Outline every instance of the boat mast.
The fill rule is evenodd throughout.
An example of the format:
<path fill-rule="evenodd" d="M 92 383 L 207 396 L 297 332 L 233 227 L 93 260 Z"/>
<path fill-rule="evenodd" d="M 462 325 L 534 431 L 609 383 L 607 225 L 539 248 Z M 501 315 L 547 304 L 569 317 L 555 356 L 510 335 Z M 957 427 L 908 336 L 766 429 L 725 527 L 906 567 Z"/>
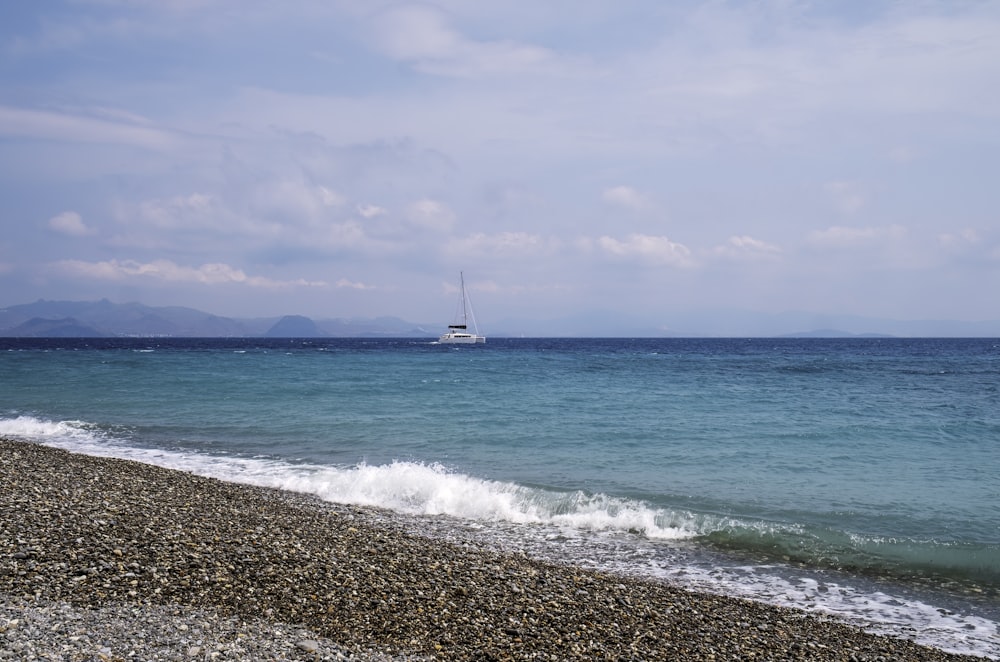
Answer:
<path fill-rule="evenodd" d="M 465 327 L 467 327 L 467 300 L 465 292 L 464 279 L 464 272 L 460 271 L 461 294 L 462 304 L 462 322 Z"/>

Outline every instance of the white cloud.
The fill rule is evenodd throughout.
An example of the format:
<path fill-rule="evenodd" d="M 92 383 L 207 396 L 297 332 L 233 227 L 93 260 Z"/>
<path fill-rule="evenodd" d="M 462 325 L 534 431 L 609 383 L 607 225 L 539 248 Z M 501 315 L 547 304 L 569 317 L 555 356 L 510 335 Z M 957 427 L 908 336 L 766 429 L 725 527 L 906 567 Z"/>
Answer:
<path fill-rule="evenodd" d="M 108 261 L 90 262 L 75 260 L 67 260 L 56 263 L 57 268 L 78 277 L 114 281 L 123 281 L 141 278 L 163 281 L 196 283 L 206 285 L 237 284 L 266 289 L 281 289 L 305 287 L 322 287 L 327 285 L 320 281 L 309 281 L 302 279 L 287 281 L 281 281 L 259 276 L 248 276 L 243 270 L 221 263 L 210 263 L 195 267 L 182 266 L 168 260 L 157 260 L 147 263 L 130 260 L 121 260 L 113 259 Z"/>
<path fill-rule="evenodd" d="M 408 205 L 406 209 L 407 219 L 416 226 L 438 232 L 447 232 L 453 227 L 456 221 L 455 213 L 444 203 L 429 199 L 422 199 Z"/>
<path fill-rule="evenodd" d="M 334 283 L 335 287 L 340 288 L 363 290 L 372 290 L 377 288 L 375 286 L 359 282 L 351 281 L 342 277 Z"/>
<path fill-rule="evenodd" d="M 984 259 L 988 262 L 1000 259 L 1000 242 L 995 232 L 988 230 L 984 232 L 974 228 L 965 228 L 952 233 L 944 233 L 938 236 L 938 244 L 944 254 L 949 256 L 967 266 L 974 264 L 983 264 Z"/>
<path fill-rule="evenodd" d="M 115 204 L 113 213 L 122 230 L 110 240 L 111 244 L 120 247 L 138 247 L 161 250 L 168 247 L 188 251 L 211 252 L 220 245 L 232 246 L 249 238 L 274 238 L 281 230 L 276 224 L 248 218 L 231 210 L 223 199 L 213 194 L 197 192 L 186 195 L 142 200 L 138 202 L 120 201 Z"/>
<path fill-rule="evenodd" d="M 853 214 L 860 210 L 866 203 L 866 198 L 860 185 L 854 182 L 838 181 L 826 183 L 825 187 L 826 191 L 830 194 L 838 208 L 845 214 Z"/>
<path fill-rule="evenodd" d="M 84 223 L 80 214 L 72 211 L 68 211 L 59 214 L 49 219 L 48 223 L 49 227 L 56 231 L 72 236 L 83 236 L 95 234 L 97 231 L 89 227 Z"/>
<path fill-rule="evenodd" d="M 330 207 L 339 207 L 345 204 L 346 201 L 344 197 L 340 194 L 323 186 L 319 186 L 317 189 L 323 204 Z"/>
<path fill-rule="evenodd" d="M 634 210 L 640 210 L 645 209 L 648 205 L 646 198 L 633 188 L 625 185 L 619 186 L 607 189 L 603 192 L 602 197 L 605 201 L 610 203 Z"/>
<path fill-rule="evenodd" d="M 168 132 L 147 126 L 90 117 L 75 114 L 0 106 L 0 135 L 18 138 L 31 138 L 86 143 L 107 143 L 127 145 L 156 150 L 164 150 L 175 146 L 177 140 Z"/>
<path fill-rule="evenodd" d="M 319 187 L 308 187 L 292 181 L 276 181 L 259 187 L 239 200 L 232 200 L 214 193 L 197 192 L 169 197 L 148 199 L 136 203 L 119 202 L 114 212 L 116 220 L 125 228 L 124 233 L 115 237 L 113 243 L 120 246 L 174 247 L 210 251 L 222 246 L 283 240 L 295 244 L 307 244 L 317 241 L 327 224 L 324 219 L 332 213 L 323 201 L 323 193 Z"/>
<path fill-rule="evenodd" d="M 636 258 L 678 267 L 691 267 L 696 264 L 691 255 L 691 251 L 687 246 L 672 241 L 665 236 L 654 236 L 642 234 L 631 234 L 623 241 L 607 236 L 600 237 L 597 241 L 597 245 L 608 254 L 624 258 Z"/>
<path fill-rule="evenodd" d="M 338 248 L 358 247 L 364 244 L 367 240 L 364 230 L 358 222 L 352 220 L 340 223 L 334 223 L 329 226 L 325 234 L 321 239 L 328 245 Z"/>
<path fill-rule="evenodd" d="M 387 56 L 410 63 L 422 72 L 445 76 L 468 77 L 502 74 L 537 74 L 544 71 L 551 71 L 561 67 L 552 50 L 508 39 L 487 41 L 478 41 L 468 38 L 452 27 L 445 12 L 425 6 L 406 6 L 392 9 L 380 15 L 376 22 L 377 41 Z"/>
<path fill-rule="evenodd" d="M 780 247 L 748 236 L 731 236 L 726 244 L 715 247 L 712 252 L 719 256 L 734 259 L 774 259 L 781 253 Z"/>
<path fill-rule="evenodd" d="M 465 40 L 448 26 L 443 13 L 428 7 L 411 6 L 392 9 L 379 16 L 377 27 L 381 44 L 388 55 L 401 60 L 440 59 L 454 56 L 462 47 Z"/>
<path fill-rule="evenodd" d="M 257 218 L 266 218 L 272 221 L 279 221 L 282 225 L 293 226 L 316 225 L 329 215 L 330 209 L 340 207 L 346 203 L 345 197 L 323 186 L 316 186 L 299 179 L 275 177 L 254 187 L 253 193 L 247 199 L 247 214 Z"/>
<path fill-rule="evenodd" d="M 357 210 L 360 215 L 364 218 L 369 219 L 382 215 L 386 213 L 386 209 L 372 204 L 361 204 L 363 205 L 358 205 Z"/>
<path fill-rule="evenodd" d="M 966 228 L 955 233 L 944 233 L 939 236 L 939 241 L 942 246 L 947 247 L 960 247 L 970 245 L 975 245 L 981 243 L 982 239 L 979 232 L 972 228 Z"/>
<path fill-rule="evenodd" d="M 538 255 L 550 252 L 555 247 L 552 241 L 536 234 L 521 232 L 503 232 L 498 234 L 475 233 L 471 235 L 449 241 L 445 249 L 448 254 L 460 256 L 476 255 L 489 256 L 497 255 L 516 256 Z"/>
<path fill-rule="evenodd" d="M 808 239 L 813 244 L 835 247 L 848 247 L 869 245 L 899 240 L 907 235 L 907 230 L 903 226 L 897 225 L 882 227 L 858 227 L 832 226 L 824 230 L 812 232 Z"/>
<path fill-rule="evenodd" d="M 120 208 L 119 218 L 123 223 L 146 225 L 165 230 L 175 230 L 183 228 L 207 228 L 215 226 L 231 216 L 220 199 L 212 195 L 197 192 L 188 195 L 162 199 L 153 199 L 140 202 L 135 209 Z"/>

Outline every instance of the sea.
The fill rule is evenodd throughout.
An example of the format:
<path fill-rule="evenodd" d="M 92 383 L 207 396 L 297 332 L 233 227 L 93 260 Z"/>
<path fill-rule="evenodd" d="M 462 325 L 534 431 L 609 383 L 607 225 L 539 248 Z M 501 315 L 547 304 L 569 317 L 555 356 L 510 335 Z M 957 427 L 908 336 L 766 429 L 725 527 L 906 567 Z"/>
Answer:
<path fill-rule="evenodd" d="M 421 535 L 794 608 L 951 651 L 1000 660 L 1000 339 L 750 339 L 490 338 L 485 345 L 443 345 L 431 339 L 6 339 L 0 339 L 0 435 L 89 454 L 126 458 L 232 481 L 308 493 L 331 502 L 372 506 Z"/>

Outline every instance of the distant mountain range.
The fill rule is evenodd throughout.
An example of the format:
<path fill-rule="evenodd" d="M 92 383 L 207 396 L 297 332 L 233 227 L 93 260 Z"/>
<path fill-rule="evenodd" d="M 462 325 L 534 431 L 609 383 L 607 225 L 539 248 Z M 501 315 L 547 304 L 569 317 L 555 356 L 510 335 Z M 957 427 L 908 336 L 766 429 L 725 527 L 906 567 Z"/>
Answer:
<path fill-rule="evenodd" d="M 90 302 L 54 301 L 43 300 L 0 309 L 0 337 L 291 337 L 402 337 L 429 338 L 438 336 L 439 326 L 414 323 L 393 317 L 313 319 L 299 315 L 253 318 L 232 318 L 219 316 L 186 307 L 152 307 L 137 303 L 119 304 L 103 299 Z M 909 321 L 795 312 L 773 314 L 739 311 L 674 313 L 669 327 L 640 317 L 628 318 L 616 313 L 600 311 L 566 318 L 547 320 L 506 319 L 493 322 L 485 335 L 496 337 L 918 337 L 1000 337 L 1000 321 L 965 322 L 959 321 Z"/>
<path fill-rule="evenodd" d="M 152 307 L 137 303 L 116 304 L 104 299 L 96 302 L 41 301 L 0 309 L 0 336 L 7 337 L 362 337 L 371 336 L 394 337 L 430 337 L 438 335 L 422 327 L 394 317 L 382 317 L 371 319 L 338 319 L 315 320 L 297 315 L 244 319 L 223 317 L 184 307 Z"/>

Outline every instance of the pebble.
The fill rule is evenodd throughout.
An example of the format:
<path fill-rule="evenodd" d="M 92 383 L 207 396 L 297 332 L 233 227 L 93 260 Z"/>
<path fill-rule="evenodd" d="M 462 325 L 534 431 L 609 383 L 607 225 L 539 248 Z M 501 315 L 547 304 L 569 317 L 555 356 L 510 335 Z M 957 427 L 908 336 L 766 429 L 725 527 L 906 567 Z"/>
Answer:
<path fill-rule="evenodd" d="M 375 509 L 328 504 L 308 496 L 225 482 L 129 461 L 80 455 L 29 443 L 0 439 L 0 660 L 360 660 L 775 660 L 856 661 L 893 660 L 940 662 L 976 659 L 868 633 L 835 620 L 746 600 L 699 594 L 659 582 L 614 576 L 421 537 Z"/>
<path fill-rule="evenodd" d="M 308 653 L 315 653 L 319 647 L 319 643 L 315 640 L 309 639 L 299 641 L 296 645 L 299 649 L 304 651 Z"/>

